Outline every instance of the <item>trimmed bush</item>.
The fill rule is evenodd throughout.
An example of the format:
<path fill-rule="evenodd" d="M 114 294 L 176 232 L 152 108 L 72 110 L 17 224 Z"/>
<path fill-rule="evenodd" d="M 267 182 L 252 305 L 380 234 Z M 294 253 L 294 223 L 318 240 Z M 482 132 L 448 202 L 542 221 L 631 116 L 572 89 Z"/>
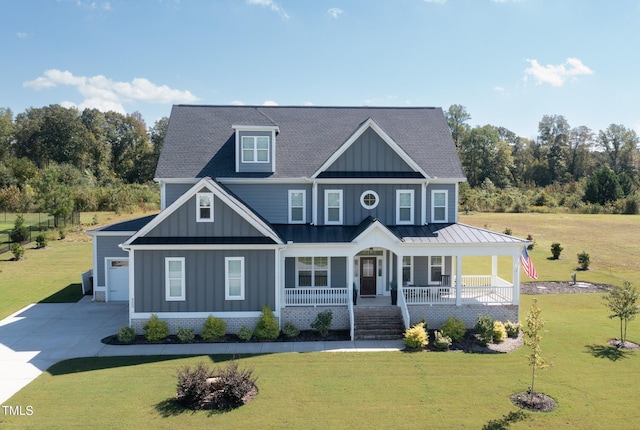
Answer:
<path fill-rule="evenodd" d="M 284 335 L 288 338 L 293 338 L 297 337 L 300 333 L 300 331 L 298 327 L 292 322 L 291 321 L 287 321 L 284 325 L 282 330 Z"/>
<path fill-rule="evenodd" d="M 322 337 L 327 337 L 332 321 L 332 310 L 326 310 L 317 314 L 316 318 L 310 325 L 313 329 L 317 330 Z"/>
<path fill-rule="evenodd" d="M 237 333 L 238 338 L 244 341 L 248 341 L 252 339 L 253 335 L 253 330 L 243 325 L 239 330 Z"/>
<path fill-rule="evenodd" d="M 145 324 L 143 328 L 144 330 L 145 338 L 150 342 L 158 342 L 164 340 L 168 336 L 169 332 L 168 323 L 165 321 L 161 321 L 156 314 L 152 314 L 149 320 Z"/>
<path fill-rule="evenodd" d="M 403 341 L 406 348 L 412 350 L 420 350 L 425 348 L 429 340 L 427 331 L 426 331 L 422 322 L 420 322 L 405 330 Z"/>
<path fill-rule="evenodd" d="M 258 322 L 254 331 L 254 335 L 260 340 L 274 340 L 278 338 L 279 332 L 279 326 L 277 321 L 269 306 L 262 306 L 262 314 Z"/>
<path fill-rule="evenodd" d="M 512 323 L 514 322 L 508 321 L 504 323 L 504 327 L 506 331 L 508 337 L 513 338 L 517 338 L 519 334 L 521 328 L 521 324 L 518 322 Z"/>
<path fill-rule="evenodd" d="M 134 329 L 128 326 L 122 326 L 118 333 L 117 332 L 117 337 L 118 341 L 125 344 L 129 344 L 133 342 L 135 339 L 135 334 Z"/>
<path fill-rule="evenodd" d="M 188 343 L 193 341 L 195 337 L 193 328 L 178 327 L 176 335 L 180 342 L 184 343 Z"/>
<path fill-rule="evenodd" d="M 25 253 L 25 249 L 24 248 L 20 243 L 16 242 L 9 244 L 9 248 L 14 257 L 15 260 L 19 260 L 23 257 Z"/>
<path fill-rule="evenodd" d="M 456 342 L 462 339 L 466 332 L 465 323 L 455 317 L 449 317 L 443 325 L 441 329 L 443 336 L 448 337 L 453 341 Z"/>
<path fill-rule="evenodd" d="M 536 244 L 536 243 L 532 235 L 530 234 L 529 233 L 526 239 L 526 240 L 532 242 L 527 245 L 527 250 L 533 250 Z"/>
<path fill-rule="evenodd" d="M 512 235 L 512 229 L 507 227 L 507 229 L 506 227 L 503 233 L 507 235 Z"/>
<path fill-rule="evenodd" d="M 507 332 L 503 323 L 499 321 L 494 321 L 493 326 L 493 339 L 492 337 L 493 342 L 498 342 L 496 343 L 503 342 L 507 337 Z"/>
<path fill-rule="evenodd" d="M 201 335 L 202 339 L 206 341 L 213 341 L 222 338 L 226 333 L 226 322 L 220 319 L 213 316 L 214 315 L 209 315 L 203 325 L 203 329 Z"/>
<path fill-rule="evenodd" d="M 434 333 L 434 340 L 433 344 L 436 350 L 441 351 L 447 351 L 451 345 L 452 343 L 452 339 L 448 336 L 443 336 L 441 332 L 436 330 Z"/>
<path fill-rule="evenodd" d="M 581 270 L 588 270 L 590 263 L 590 258 L 589 254 L 583 251 L 583 252 L 577 254 L 578 261 Z"/>
<path fill-rule="evenodd" d="M 494 323 L 493 318 L 489 315 L 479 315 L 475 326 L 475 330 L 479 340 L 481 344 L 486 345 L 492 342 L 493 340 Z"/>
<path fill-rule="evenodd" d="M 14 229 L 10 233 L 10 241 L 19 243 L 23 242 L 29 239 L 29 228 L 24 225 L 24 218 L 22 215 L 18 215 L 14 222 Z"/>
<path fill-rule="evenodd" d="M 44 248 L 48 245 L 48 241 L 47 236 L 43 233 L 41 233 L 37 235 L 36 240 L 36 247 L 39 249 Z"/>
<path fill-rule="evenodd" d="M 550 249 L 554 260 L 555 260 L 559 259 L 563 248 L 560 243 L 552 243 L 551 247 Z"/>

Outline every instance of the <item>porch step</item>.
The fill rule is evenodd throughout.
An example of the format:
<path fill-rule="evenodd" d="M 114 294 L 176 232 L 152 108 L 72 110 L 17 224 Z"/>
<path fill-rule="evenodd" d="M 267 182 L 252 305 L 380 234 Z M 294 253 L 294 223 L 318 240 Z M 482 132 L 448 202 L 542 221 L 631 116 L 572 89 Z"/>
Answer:
<path fill-rule="evenodd" d="M 396 306 L 372 306 L 362 307 L 354 306 L 354 316 L 355 324 L 354 329 L 355 339 L 362 340 L 383 340 L 402 339 L 404 331 L 404 325 L 400 308 Z"/>

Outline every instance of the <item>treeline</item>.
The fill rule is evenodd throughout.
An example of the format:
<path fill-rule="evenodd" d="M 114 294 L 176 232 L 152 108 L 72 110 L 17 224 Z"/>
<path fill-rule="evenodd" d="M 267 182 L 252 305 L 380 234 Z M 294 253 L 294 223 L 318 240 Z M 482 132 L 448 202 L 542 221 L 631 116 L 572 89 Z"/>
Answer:
<path fill-rule="evenodd" d="M 538 125 L 538 136 L 534 139 L 522 138 L 506 128 L 490 125 L 471 127 L 467 124 L 471 117 L 463 105 L 452 105 L 445 114 L 469 183 L 461 185 L 459 204 L 462 210 L 503 211 L 517 212 L 566 210 L 583 213 L 619 213 L 636 214 L 640 212 L 640 154 L 638 133 L 622 125 L 612 124 L 607 129 L 596 132 L 585 126 L 571 127 L 563 115 L 544 115 Z"/>
<path fill-rule="evenodd" d="M 10 108 L 0 108 L 0 210 L 14 212 L 43 211 L 55 216 L 63 216 L 74 210 L 85 211 L 129 211 L 137 207 L 155 209 L 160 205 L 158 187 L 152 181 L 168 122 L 166 117 L 159 120 L 148 130 L 140 113 L 125 115 L 112 111 L 104 113 L 96 109 L 79 110 L 58 105 L 50 105 L 42 108 L 30 108 L 14 117 Z"/>

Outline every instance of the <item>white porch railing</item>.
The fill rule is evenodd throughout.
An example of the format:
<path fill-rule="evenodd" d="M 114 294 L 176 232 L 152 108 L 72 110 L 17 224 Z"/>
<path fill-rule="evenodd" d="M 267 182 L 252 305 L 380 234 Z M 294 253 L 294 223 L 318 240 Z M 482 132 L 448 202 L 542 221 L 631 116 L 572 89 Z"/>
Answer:
<path fill-rule="evenodd" d="M 284 298 L 286 306 L 321 306 L 344 305 L 348 305 L 349 301 L 348 292 L 348 288 L 308 287 L 300 288 L 284 288 Z"/>
<path fill-rule="evenodd" d="M 403 321 L 406 330 L 410 327 L 410 315 L 408 309 L 407 303 L 405 299 L 404 286 L 398 286 L 397 304 L 400 308 L 402 313 Z"/>
<path fill-rule="evenodd" d="M 404 294 L 407 304 L 444 304 L 455 305 L 456 301 L 456 292 L 455 287 L 446 287 L 442 286 L 428 287 L 416 287 L 406 286 L 403 287 L 405 294 Z"/>
<path fill-rule="evenodd" d="M 513 303 L 513 285 L 506 280 L 488 275 L 480 275 L 478 276 L 463 276 L 460 296 L 461 304 L 475 304 L 494 305 L 509 304 Z M 457 291 L 454 278 L 453 286 L 423 286 L 419 287 L 407 286 L 403 287 L 405 299 L 408 304 L 451 305 L 456 305 Z"/>

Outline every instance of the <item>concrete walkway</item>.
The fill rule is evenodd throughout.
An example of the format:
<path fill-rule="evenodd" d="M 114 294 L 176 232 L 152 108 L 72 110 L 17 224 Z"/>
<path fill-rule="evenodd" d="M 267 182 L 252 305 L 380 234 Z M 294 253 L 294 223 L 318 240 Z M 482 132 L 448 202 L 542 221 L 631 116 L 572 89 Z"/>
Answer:
<path fill-rule="evenodd" d="M 104 356 L 210 354 L 247 354 L 326 351 L 342 352 L 395 351 L 403 348 L 403 341 L 285 342 L 188 344 L 164 345 L 136 345 L 124 346 L 106 345 L 100 342 L 103 338 L 116 333 L 128 320 L 127 303 L 93 303 L 87 295 L 77 303 L 45 304 L 32 304 L 0 321 L 0 405 L 5 404 L 8 399 L 55 363 L 66 359 L 92 356 L 99 357 Z"/>

